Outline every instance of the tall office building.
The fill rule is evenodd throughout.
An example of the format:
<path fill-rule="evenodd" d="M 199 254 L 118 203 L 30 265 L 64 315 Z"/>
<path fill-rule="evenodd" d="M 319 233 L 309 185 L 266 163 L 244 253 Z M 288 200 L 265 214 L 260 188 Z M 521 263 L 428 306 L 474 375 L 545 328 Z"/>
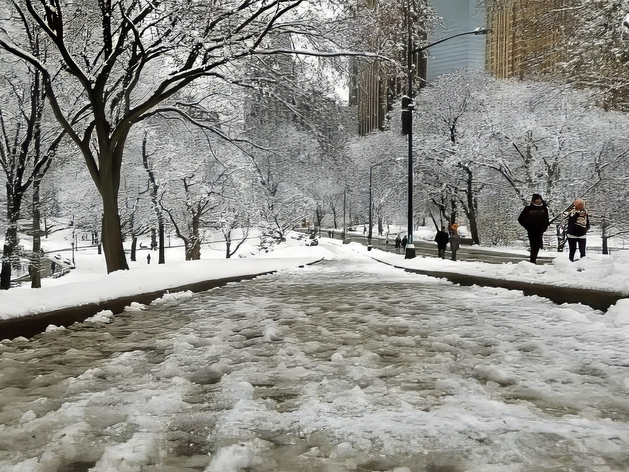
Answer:
<path fill-rule="evenodd" d="M 441 75 L 460 68 L 485 68 L 485 35 L 462 35 L 431 47 L 427 51 L 427 57 L 426 80 L 429 81 Z M 486 26 L 486 12 L 484 6 L 480 5 L 478 0 L 431 0 L 432 5 L 442 20 L 443 24 L 432 31 L 428 38 L 428 43 L 433 43 L 445 38 L 472 31 L 478 28 Z"/>
<path fill-rule="evenodd" d="M 562 46 L 565 42 L 566 35 L 570 34 L 572 23 L 571 17 L 573 10 L 569 8 L 571 0 L 487 0 L 487 23 L 492 33 L 488 36 L 487 53 L 487 69 L 497 78 L 522 77 L 531 73 L 546 73 L 555 71 L 558 65 L 564 58 L 565 50 Z"/>

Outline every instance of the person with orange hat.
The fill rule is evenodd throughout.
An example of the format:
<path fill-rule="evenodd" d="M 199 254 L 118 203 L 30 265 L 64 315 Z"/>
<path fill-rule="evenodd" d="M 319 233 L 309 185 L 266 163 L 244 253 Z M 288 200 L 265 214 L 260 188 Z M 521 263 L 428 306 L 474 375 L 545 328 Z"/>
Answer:
<path fill-rule="evenodd" d="M 450 234 L 449 243 L 450 241 L 451 257 L 452 261 L 456 261 L 456 254 L 459 248 L 460 244 L 460 236 L 458 232 L 458 225 L 455 223 L 451 224 L 449 230 Z"/>
<path fill-rule="evenodd" d="M 586 234 L 590 227 L 589 216 L 582 199 L 576 199 L 573 204 L 572 209 L 568 216 L 567 234 L 569 249 L 569 260 L 574 262 L 574 258 L 578 244 L 580 258 L 586 257 Z"/>

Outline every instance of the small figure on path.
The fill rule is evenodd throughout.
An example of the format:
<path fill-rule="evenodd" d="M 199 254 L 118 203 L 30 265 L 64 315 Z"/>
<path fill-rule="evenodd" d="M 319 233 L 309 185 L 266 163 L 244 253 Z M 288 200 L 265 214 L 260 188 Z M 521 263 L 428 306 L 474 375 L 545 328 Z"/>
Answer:
<path fill-rule="evenodd" d="M 402 238 L 401 245 L 402 249 L 404 249 L 404 251 L 408 242 L 407 236 L 405 236 Z"/>
<path fill-rule="evenodd" d="M 569 260 L 574 261 L 577 245 L 580 253 L 580 258 L 584 258 L 586 255 L 586 234 L 590 227 L 588 211 L 585 208 L 584 200 L 578 199 L 573 204 L 572 209 L 568 217 L 567 235 L 569 248 Z"/>
<path fill-rule="evenodd" d="M 150 264 L 151 256 L 149 253 L 147 256 L 147 264 Z"/>
<path fill-rule="evenodd" d="M 449 241 L 449 236 L 446 230 L 444 225 L 437 233 L 434 239 L 437 243 L 438 249 L 438 257 L 445 259 L 445 253 L 446 247 Z"/>
<path fill-rule="evenodd" d="M 518 221 L 527 231 L 530 244 L 530 262 L 535 264 L 539 252 L 543 247 L 543 234 L 549 226 L 548 207 L 539 194 L 533 194 L 531 204 L 525 207 L 519 216 Z"/>
<path fill-rule="evenodd" d="M 398 234 L 395 240 L 395 245 L 396 253 L 398 253 L 399 254 L 401 249 L 402 241 L 399 235 L 400 234 Z"/>
<path fill-rule="evenodd" d="M 460 236 L 458 232 L 458 225 L 453 223 L 450 227 L 450 237 L 451 259 L 456 262 L 456 254 L 459 248 L 460 244 Z"/>

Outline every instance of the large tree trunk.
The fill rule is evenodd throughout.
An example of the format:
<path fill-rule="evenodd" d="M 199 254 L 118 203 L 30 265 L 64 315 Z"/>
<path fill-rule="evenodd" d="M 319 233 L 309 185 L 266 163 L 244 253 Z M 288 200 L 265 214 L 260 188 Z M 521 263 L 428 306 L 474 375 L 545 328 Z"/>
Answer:
<path fill-rule="evenodd" d="M 102 233 L 102 244 L 108 273 L 120 270 L 128 270 L 128 266 L 123 246 L 121 226 L 118 208 L 117 192 L 113 190 L 113 184 L 111 185 L 103 185 L 101 188 L 101 193 L 103 205 Z"/>
<path fill-rule="evenodd" d="M 226 251 L 226 257 L 227 259 L 231 258 L 231 231 L 230 231 L 225 235 Z"/>
<path fill-rule="evenodd" d="M 193 237 L 186 243 L 185 252 L 185 260 L 199 260 L 201 253 L 200 248 L 201 250 L 201 244 L 199 239 Z"/>
<path fill-rule="evenodd" d="M 474 197 L 473 180 L 473 175 L 470 169 L 466 168 L 465 169 L 467 173 L 466 192 L 467 201 L 466 210 L 466 216 L 469 222 L 469 228 L 474 245 L 475 244 L 479 245 L 480 241 L 477 222 L 477 203 Z"/>
<path fill-rule="evenodd" d="M 132 242 L 130 256 L 130 260 L 134 262 L 136 261 L 136 256 L 137 240 L 137 236 L 133 235 L 135 236 L 132 236 Z"/>
<path fill-rule="evenodd" d="M 191 234 L 188 240 L 188 244 L 186 246 L 186 260 L 199 260 L 201 255 L 201 239 L 200 235 L 201 217 L 200 213 L 193 215 L 192 223 L 191 228 Z"/>
<path fill-rule="evenodd" d="M 160 213 L 158 224 L 159 251 L 158 264 L 165 264 L 165 251 L 164 247 L 165 241 L 165 230 L 164 226 L 163 219 L 160 212 L 157 213 Z"/>
<path fill-rule="evenodd" d="M 0 275 L 0 289 L 6 290 L 10 288 L 12 265 L 14 259 L 16 255 L 19 242 L 17 224 L 17 220 L 10 222 L 5 233 L 5 242 L 3 250 L 2 267 Z"/>

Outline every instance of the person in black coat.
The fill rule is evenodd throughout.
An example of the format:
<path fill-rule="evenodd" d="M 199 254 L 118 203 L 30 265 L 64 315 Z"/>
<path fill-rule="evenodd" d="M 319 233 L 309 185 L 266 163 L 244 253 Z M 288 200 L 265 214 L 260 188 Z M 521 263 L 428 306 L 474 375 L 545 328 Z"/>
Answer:
<path fill-rule="evenodd" d="M 549 226 L 549 215 L 547 206 L 540 194 L 533 194 L 531 204 L 525 207 L 518 218 L 518 222 L 526 229 L 530 244 L 530 262 L 535 263 L 539 252 L 543 247 L 543 234 Z"/>
<path fill-rule="evenodd" d="M 399 235 L 399 233 L 396 237 L 395 241 L 395 245 L 396 253 L 400 254 L 400 250 L 402 245 L 402 241 Z"/>
<path fill-rule="evenodd" d="M 437 233 L 434 240 L 437 242 L 438 250 L 438 257 L 444 259 L 445 257 L 446 246 L 447 246 L 449 240 L 449 236 L 444 226 L 443 225 Z"/>

